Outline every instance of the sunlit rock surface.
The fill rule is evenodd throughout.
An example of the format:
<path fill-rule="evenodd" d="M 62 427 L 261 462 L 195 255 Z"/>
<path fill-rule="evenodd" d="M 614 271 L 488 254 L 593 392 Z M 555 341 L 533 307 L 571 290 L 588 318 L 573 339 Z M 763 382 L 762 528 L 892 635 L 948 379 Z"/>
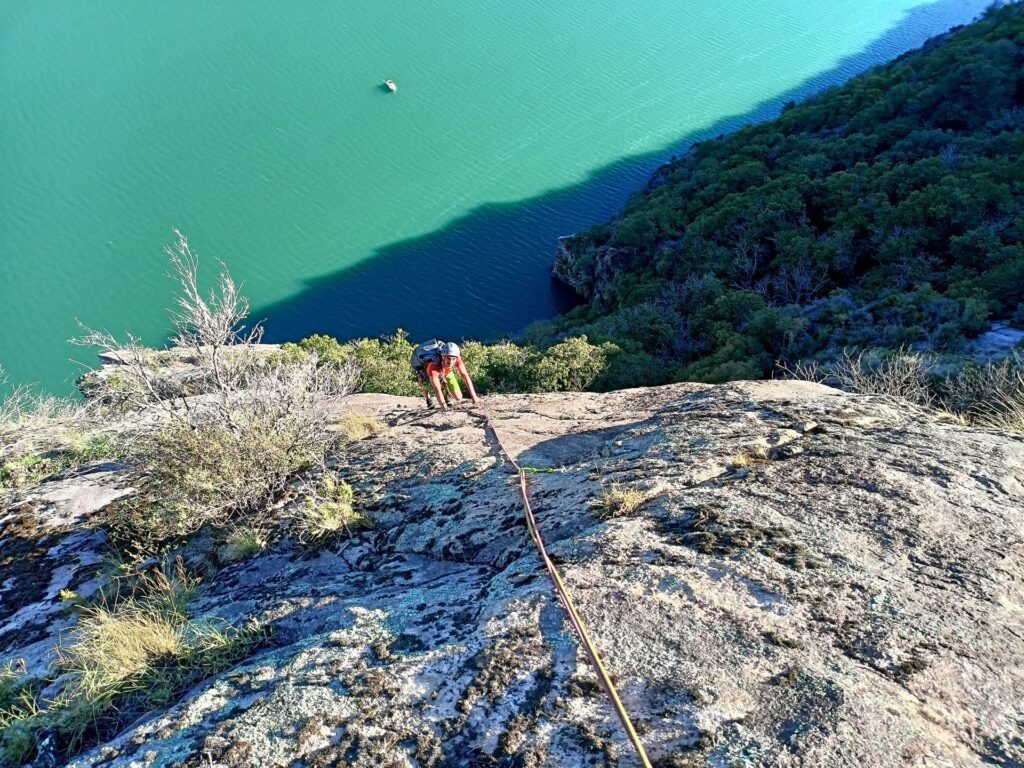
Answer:
<path fill-rule="evenodd" d="M 487 412 L 506 446 L 529 471 L 530 490 L 544 536 L 656 766 L 1020 765 L 1024 758 L 1024 552 L 1024 442 L 947 422 L 890 399 L 849 395 L 802 381 L 684 385 L 609 393 L 488 397 L 484 409 L 446 414 L 426 411 L 419 400 L 373 395 L 351 397 L 344 407 L 379 415 L 391 428 L 334 458 L 377 528 L 314 551 L 286 539 L 253 560 L 221 570 L 205 580 L 195 612 L 237 623 L 251 616 L 274 627 L 270 646 L 72 762 L 74 766 L 634 766 L 639 764 L 566 621 L 525 527 L 515 478 L 479 416 Z M 1 496 L 0 655 L 27 658 L 38 671 L 68 618 L 56 604 L 61 587 L 87 592 L 104 539 L 96 509 L 128 487 L 122 471 L 111 467 Z M 615 483 L 661 494 L 630 515 L 604 520 L 591 503 Z"/>

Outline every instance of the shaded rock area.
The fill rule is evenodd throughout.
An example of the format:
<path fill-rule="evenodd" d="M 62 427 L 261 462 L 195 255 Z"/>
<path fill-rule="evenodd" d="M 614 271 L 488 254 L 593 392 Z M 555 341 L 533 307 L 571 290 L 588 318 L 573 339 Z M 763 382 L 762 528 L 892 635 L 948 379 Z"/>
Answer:
<path fill-rule="evenodd" d="M 523 523 L 516 479 L 479 417 L 485 410 L 508 449 L 527 470 L 542 532 L 655 766 L 1021 765 L 1024 760 L 1024 443 L 1014 437 L 956 426 L 893 399 L 850 395 L 805 382 L 755 382 L 710 387 L 690 384 L 608 393 L 490 397 L 481 411 L 427 412 L 416 399 L 360 394 L 343 407 L 381 416 L 391 427 L 333 457 L 334 467 L 355 486 L 358 504 L 376 520 L 376 529 L 313 551 L 285 539 L 257 558 L 223 569 L 204 583 L 196 610 L 234 622 L 253 616 L 273 626 L 272 645 L 70 763 L 75 766 L 635 766 L 639 764 L 565 619 Z M 32 491 L 1 495 L 0 585 L 3 658 L 25 656 L 39 666 L 62 626 L 54 589 L 88 582 L 102 534 L 91 522 L 95 504 L 124 490 L 125 480 L 114 470 L 47 482 Z M 630 515 L 603 520 L 592 502 L 615 484 L 653 497 Z"/>

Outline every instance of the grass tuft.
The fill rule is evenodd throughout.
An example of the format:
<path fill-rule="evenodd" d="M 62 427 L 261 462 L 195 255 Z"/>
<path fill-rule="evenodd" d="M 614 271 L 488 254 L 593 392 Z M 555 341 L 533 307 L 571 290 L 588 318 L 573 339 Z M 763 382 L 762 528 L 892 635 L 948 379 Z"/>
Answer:
<path fill-rule="evenodd" d="M 298 518 L 298 539 L 304 543 L 320 543 L 332 538 L 342 531 L 350 533 L 360 530 L 367 530 L 373 527 L 371 519 L 354 507 L 354 491 L 349 484 L 331 475 L 325 475 L 312 496 L 308 498 L 306 506 Z"/>
<path fill-rule="evenodd" d="M 664 492 L 661 487 L 645 490 L 623 486 L 614 481 L 610 486 L 602 488 L 601 496 L 591 502 L 591 506 L 597 510 L 602 518 L 611 518 L 625 516 L 635 513 L 644 504 L 660 496 Z"/>
<path fill-rule="evenodd" d="M 348 413 L 339 418 L 337 426 L 338 442 L 342 445 L 364 439 L 380 433 L 387 429 L 387 425 L 377 417 L 359 413 Z"/>
<path fill-rule="evenodd" d="M 233 529 L 229 534 L 225 543 L 218 550 L 218 558 L 225 563 L 233 563 L 242 561 L 257 555 L 267 547 L 268 541 L 267 533 L 263 529 L 255 527 L 241 527 Z"/>

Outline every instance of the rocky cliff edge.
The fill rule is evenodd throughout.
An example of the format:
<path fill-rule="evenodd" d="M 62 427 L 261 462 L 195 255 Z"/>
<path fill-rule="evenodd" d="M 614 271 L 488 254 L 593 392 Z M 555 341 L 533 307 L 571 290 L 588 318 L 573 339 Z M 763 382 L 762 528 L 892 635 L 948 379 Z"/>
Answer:
<path fill-rule="evenodd" d="M 656 766 L 1021 765 L 1024 760 L 1024 444 L 1017 438 L 962 427 L 885 398 L 849 395 L 818 385 L 792 381 L 661 387 L 609 393 L 490 397 L 484 405 L 506 446 L 527 470 L 541 530 Z M 195 612 L 237 623 L 252 616 L 274 628 L 269 646 L 73 761 L 73 766 L 634 766 L 638 763 L 566 621 L 525 527 L 514 475 L 475 411 L 427 412 L 419 400 L 362 394 L 348 399 L 343 408 L 378 415 L 390 428 L 333 457 L 376 529 L 313 550 L 286 539 L 252 560 L 222 569 L 204 582 Z M 129 489 L 123 468 L 108 463 L 0 497 L 0 658 L 24 657 L 31 671 L 51 662 L 54 642 L 74 620 L 58 608 L 63 587 L 87 594 L 104 549 L 96 511 Z M 631 513 L 608 517 L 599 502 L 611 489 L 637 490 L 646 501 Z"/>

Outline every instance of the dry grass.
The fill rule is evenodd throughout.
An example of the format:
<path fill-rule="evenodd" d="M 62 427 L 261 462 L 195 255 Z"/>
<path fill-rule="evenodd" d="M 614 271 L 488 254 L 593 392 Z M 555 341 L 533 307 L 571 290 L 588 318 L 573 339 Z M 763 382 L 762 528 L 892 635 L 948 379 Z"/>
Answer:
<path fill-rule="evenodd" d="M 610 486 L 602 487 L 601 495 L 591 502 L 591 506 L 596 509 L 603 518 L 619 517 L 635 513 L 641 506 L 661 495 L 664 491 L 661 487 L 645 490 L 641 490 L 634 487 L 626 487 L 614 481 Z"/>
<path fill-rule="evenodd" d="M 368 438 L 386 430 L 387 426 L 383 421 L 371 415 L 359 413 L 346 413 L 340 417 L 337 423 L 336 431 L 339 443 L 344 444 Z"/>
<path fill-rule="evenodd" d="M 51 703 L 45 719 L 58 732 L 66 752 L 73 753 L 87 741 L 106 738 L 146 711 L 170 703 L 187 688 L 247 655 L 264 639 L 264 632 L 255 626 L 238 629 L 225 624 L 193 620 L 187 611 L 199 582 L 188 577 L 179 563 L 178 567 L 134 576 L 126 588 L 127 596 L 104 597 L 100 602 L 78 608 L 79 620 L 58 649 L 58 666 L 65 684 L 59 696 Z"/>
<path fill-rule="evenodd" d="M 38 392 L 34 387 L 27 385 L 15 385 L 11 383 L 4 369 L 0 365 L 0 433 L 15 429 L 30 429 L 75 420 L 94 410 L 89 404 L 68 398 L 61 398 Z"/>
<path fill-rule="evenodd" d="M 1024 356 L 1019 352 L 1014 352 L 1003 360 L 982 364 L 970 363 L 944 379 L 941 384 L 941 398 L 944 406 L 957 413 L 970 413 L 987 404 L 1022 390 L 1021 373 L 1024 369 Z"/>
<path fill-rule="evenodd" d="M 18 665 L 13 661 L 6 661 L 0 668 L 0 765 L 22 765 L 29 759 L 34 748 L 33 725 L 38 722 L 40 711 L 37 699 L 37 683 L 26 676 L 23 663 Z"/>
<path fill-rule="evenodd" d="M 1012 384 L 1002 391 L 995 394 L 991 400 L 974 406 L 972 415 L 974 423 L 981 426 L 1020 434 L 1024 434 L 1024 374 L 1018 372 Z"/>

